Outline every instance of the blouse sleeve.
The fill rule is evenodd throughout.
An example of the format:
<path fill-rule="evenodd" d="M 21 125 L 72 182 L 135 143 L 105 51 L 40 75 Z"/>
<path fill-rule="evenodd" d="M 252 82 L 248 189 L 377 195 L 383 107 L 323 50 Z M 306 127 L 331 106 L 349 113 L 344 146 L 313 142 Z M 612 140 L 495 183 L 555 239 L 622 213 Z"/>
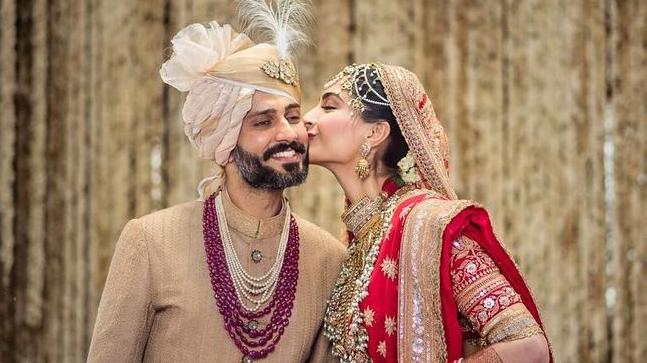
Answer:
<path fill-rule="evenodd" d="M 538 334 L 544 333 L 533 317 L 522 302 L 520 296 L 514 289 L 506 278 L 502 275 L 492 259 L 476 242 L 466 237 L 462 236 L 454 242 L 451 253 L 450 270 L 453 286 L 453 292 L 460 314 L 467 320 L 470 330 L 478 334 L 480 343 L 484 345 L 520 339 Z"/>
<path fill-rule="evenodd" d="M 101 299 L 89 351 L 88 362 L 142 362 L 144 351 L 153 315 L 151 300 L 149 260 L 147 246 L 142 229 L 137 220 L 131 220 L 125 227 L 117 243 Z"/>

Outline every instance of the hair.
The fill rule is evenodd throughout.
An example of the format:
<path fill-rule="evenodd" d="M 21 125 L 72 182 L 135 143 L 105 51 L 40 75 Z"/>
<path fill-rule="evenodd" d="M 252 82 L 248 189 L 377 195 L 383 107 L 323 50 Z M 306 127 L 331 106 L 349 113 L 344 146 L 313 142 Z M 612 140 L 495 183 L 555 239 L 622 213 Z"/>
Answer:
<path fill-rule="evenodd" d="M 390 133 L 385 151 L 382 156 L 382 161 L 387 168 L 392 171 L 397 171 L 398 168 L 397 163 L 404 158 L 409 150 L 409 146 L 403 136 L 399 125 L 390 106 L 386 106 L 372 103 L 362 99 L 364 110 L 361 114 L 363 120 L 369 123 L 388 122 L 390 129 Z M 378 72 L 367 72 L 367 77 L 366 81 L 372 85 L 373 90 L 386 100 L 387 98 L 383 85 L 378 76 Z M 365 97 L 375 101 L 381 101 L 376 95 L 370 93 Z M 363 82 L 356 78 L 354 81 L 359 88 Z"/>

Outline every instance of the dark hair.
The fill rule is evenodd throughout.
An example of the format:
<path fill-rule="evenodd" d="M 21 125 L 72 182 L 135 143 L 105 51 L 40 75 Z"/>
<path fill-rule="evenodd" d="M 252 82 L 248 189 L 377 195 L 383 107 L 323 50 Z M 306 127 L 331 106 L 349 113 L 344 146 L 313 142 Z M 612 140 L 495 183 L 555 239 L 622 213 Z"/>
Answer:
<path fill-rule="evenodd" d="M 386 167 L 394 171 L 398 169 L 397 163 L 405 156 L 409 150 L 408 146 L 390 106 L 377 104 L 361 99 L 364 109 L 361 115 L 364 120 L 369 123 L 374 123 L 384 121 L 388 122 L 390 129 L 388 144 L 383 155 L 382 160 Z M 373 91 L 378 93 L 383 99 L 387 99 L 382 83 L 378 76 L 378 72 L 366 72 L 366 79 L 361 79 L 358 77 L 353 81 L 355 82 L 354 89 L 358 89 L 364 94 L 362 87 L 366 87 L 365 82 L 369 82 Z M 380 98 L 371 91 L 365 97 L 372 101 L 383 102 Z"/>

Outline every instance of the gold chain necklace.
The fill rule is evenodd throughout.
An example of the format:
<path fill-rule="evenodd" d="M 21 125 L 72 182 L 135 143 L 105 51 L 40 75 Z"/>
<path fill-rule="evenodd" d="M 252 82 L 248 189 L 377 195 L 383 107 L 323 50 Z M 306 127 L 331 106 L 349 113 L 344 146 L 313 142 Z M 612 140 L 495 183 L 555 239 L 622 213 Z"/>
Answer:
<path fill-rule="evenodd" d="M 366 225 L 361 228 L 363 232 L 361 238 L 357 237 L 352 241 L 348 250 L 349 256 L 343 266 L 327 305 L 324 321 L 324 334 L 331 340 L 333 353 L 340 358 L 340 363 L 361 362 L 369 362 L 370 360 L 367 354 L 368 334 L 363 324 L 363 317 L 359 307 L 360 302 L 368 295 L 368 285 L 380 249 L 381 243 L 389 229 L 395 208 L 402 197 L 414 188 L 405 186 L 383 202 L 376 215 L 370 218 Z"/>

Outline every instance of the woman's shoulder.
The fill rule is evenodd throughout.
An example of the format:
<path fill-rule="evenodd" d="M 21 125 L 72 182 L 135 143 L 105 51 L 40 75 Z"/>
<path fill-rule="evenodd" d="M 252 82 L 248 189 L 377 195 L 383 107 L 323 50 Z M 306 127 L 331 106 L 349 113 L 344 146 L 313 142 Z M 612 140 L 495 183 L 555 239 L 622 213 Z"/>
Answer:
<path fill-rule="evenodd" d="M 424 219 L 451 218 L 467 208 L 477 208 L 481 209 L 484 208 L 472 200 L 458 199 L 448 199 L 436 192 L 426 189 L 416 189 L 411 195 L 403 199 L 401 205 L 409 204 L 409 211 L 407 211 L 410 217 L 414 217 Z"/>

